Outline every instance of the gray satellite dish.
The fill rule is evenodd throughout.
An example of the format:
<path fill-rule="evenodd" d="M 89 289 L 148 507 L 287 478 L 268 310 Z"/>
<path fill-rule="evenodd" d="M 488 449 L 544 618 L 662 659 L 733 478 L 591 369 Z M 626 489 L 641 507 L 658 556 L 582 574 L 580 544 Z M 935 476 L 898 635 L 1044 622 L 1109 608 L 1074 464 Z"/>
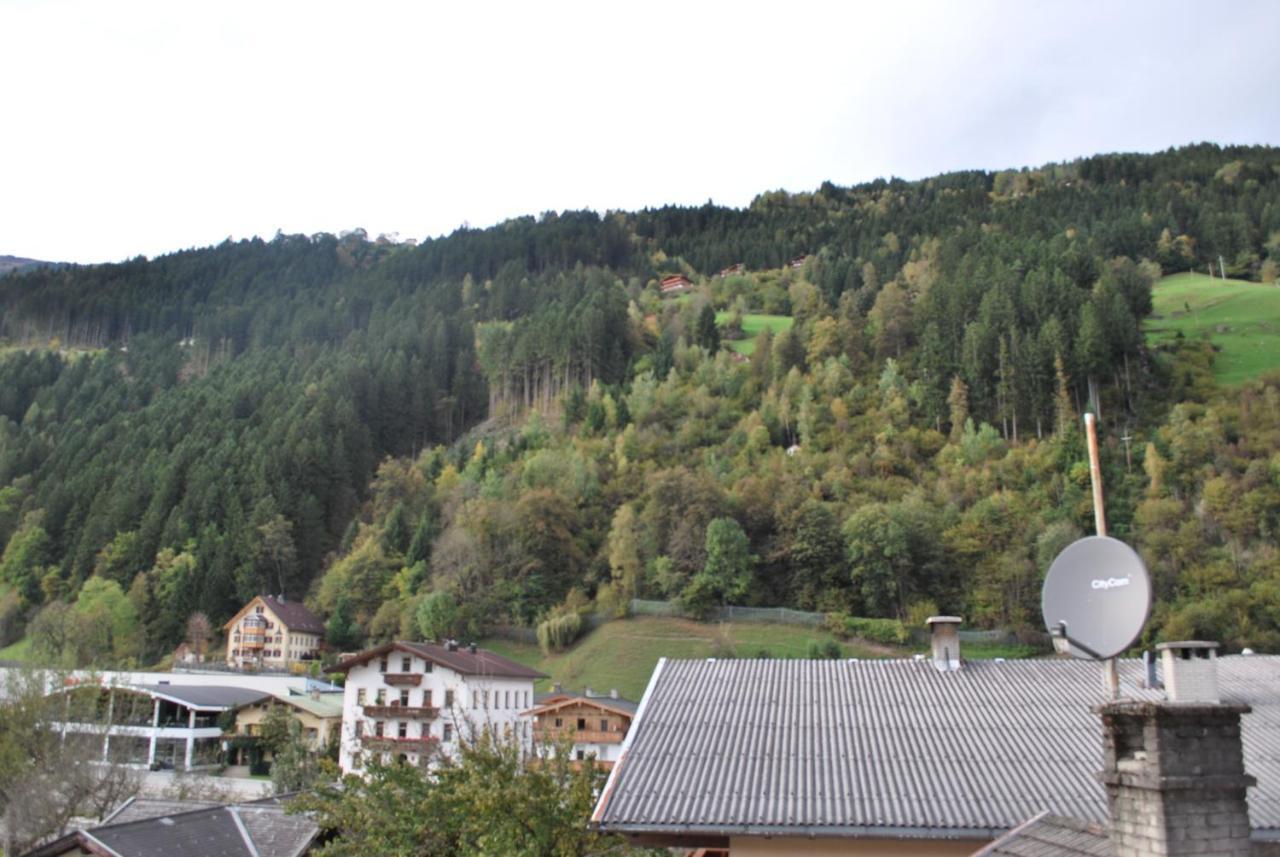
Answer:
<path fill-rule="evenodd" d="M 1092 536 L 1073 542 L 1057 556 L 1047 573 L 1042 592 L 1042 610 L 1046 625 L 1055 639 L 1055 646 L 1077 657 L 1101 659 L 1113 658 L 1128 649 L 1140 634 L 1148 618 L 1151 601 L 1151 584 L 1145 565 L 1134 550 L 1121 541 L 1103 536 Z"/>

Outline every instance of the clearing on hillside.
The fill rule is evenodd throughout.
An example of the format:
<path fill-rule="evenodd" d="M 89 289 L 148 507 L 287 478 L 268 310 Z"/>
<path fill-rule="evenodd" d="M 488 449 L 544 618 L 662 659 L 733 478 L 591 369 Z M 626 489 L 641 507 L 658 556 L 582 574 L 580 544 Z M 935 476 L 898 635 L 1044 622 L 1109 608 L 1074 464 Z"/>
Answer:
<path fill-rule="evenodd" d="M 1145 327 L 1147 342 L 1153 345 L 1173 339 L 1180 333 L 1187 338 L 1207 338 L 1219 349 L 1214 362 L 1214 376 L 1218 383 L 1229 386 L 1242 383 L 1280 366 L 1280 287 L 1237 280 L 1224 280 L 1197 273 L 1182 273 L 1160 279 L 1153 289 L 1154 312 Z"/>
<path fill-rule="evenodd" d="M 857 641 L 840 641 L 824 629 L 782 624 L 742 622 L 702 623 L 680 618 L 644 616 L 606 622 L 565 651 L 545 657 L 536 645 L 491 638 L 481 641 L 482 646 L 547 673 L 551 678 L 538 683 L 538 690 L 546 690 L 553 682 L 578 691 L 587 686 L 600 691 L 616 687 L 624 697 L 638 701 L 659 658 L 756 657 L 808 658 L 812 643 L 824 648 L 831 642 L 837 642 L 842 657 L 876 658 L 885 657 L 908 657 L 913 653 L 929 651 L 927 642 L 918 642 L 899 647 Z M 1039 653 L 1033 647 L 990 644 L 964 644 L 963 651 L 968 658 L 1027 657 Z"/>
<path fill-rule="evenodd" d="M 792 326 L 794 320 L 791 316 L 760 314 L 745 314 L 743 318 L 743 330 L 745 335 L 743 339 L 727 341 L 728 347 L 737 352 L 747 356 L 753 355 L 756 345 L 756 337 L 763 329 L 768 328 L 775 334 Z M 716 324 L 722 326 L 727 323 L 731 315 L 729 311 L 718 311 L 716 315 Z"/>

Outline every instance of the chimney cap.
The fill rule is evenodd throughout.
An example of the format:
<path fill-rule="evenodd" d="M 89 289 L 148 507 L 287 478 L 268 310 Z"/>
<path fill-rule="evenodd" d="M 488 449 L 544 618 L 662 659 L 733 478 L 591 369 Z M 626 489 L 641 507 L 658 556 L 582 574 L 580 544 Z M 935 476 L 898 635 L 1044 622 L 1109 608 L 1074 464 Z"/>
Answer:
<path fill-rule="evenodd" d="M 931 626 L 937 624 L 960 624 L 964 621 L 961 617 L 957 616 L 939 615 L 941 616 L 930 616 L 925 623 Z"/>
<path fill-rule="evenodd" d="M 1158 651 L 1188 649 L 1216 649 L 1220 648 L 1220 643 L 1212 641 L 1172 641 L 1155 644 Z"/>

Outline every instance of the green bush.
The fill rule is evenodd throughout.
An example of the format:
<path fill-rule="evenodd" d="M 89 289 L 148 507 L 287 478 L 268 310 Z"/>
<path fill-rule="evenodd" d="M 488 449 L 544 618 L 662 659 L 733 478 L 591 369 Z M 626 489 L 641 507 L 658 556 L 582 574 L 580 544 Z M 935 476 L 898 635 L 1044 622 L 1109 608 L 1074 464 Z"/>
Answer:
<path fill-rule="evenodd" d="M 909 641 L 909 632 L 904 623 L 896 619 L 852 617 L 842 613 L 829 613 L 825 618 L 823 627 L 830 632 L 842 638 L 855 637 L 878 643 L 889 645 L 901 645 Z"/>
<path fill-rule="evenodd" d="M 549 653 L 563 650 L 577 640 L 584 630 L 585 624 L 580 614 L 576 612 L 568 612 L 560 615 L 551 617 L 539 624 L 537 628 L 537 636 L 540 647 L 544 653 Z"/>

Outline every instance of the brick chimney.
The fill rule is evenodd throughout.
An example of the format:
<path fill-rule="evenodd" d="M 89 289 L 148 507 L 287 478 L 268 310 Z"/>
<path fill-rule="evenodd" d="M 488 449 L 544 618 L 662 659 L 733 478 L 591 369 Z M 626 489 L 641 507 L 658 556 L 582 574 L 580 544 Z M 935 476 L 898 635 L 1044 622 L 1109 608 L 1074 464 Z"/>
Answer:
<path fill-rule="evenodd" d="M 953 671 L 961 668 L 959 629 L 962 619 L 956 616 L 933 616 L 927 620 L 931 633 L 932 662 L 939 671 Z"/>
<path fill-rule="evenodd" d="M 1110 835 L 1114 857 L 1250 857 L 1250 830 L 1246 790 L 1257 781 L 1245 773 L 1239 718 L 1251 710 L 1248 705 L 1205 702 L 1149 702 L 1125 700 L 1096 707 L 1104 726 L 1105 766 L 1100 778 L 1107 790 L 1110 813 Z"/>
<path fill-rule="evenodd" d="M 1182 641 L 1157 644 L 1156 648 L 1160 652 L 1164 683 L 1169 701 L 1180 702 L 1219 702 L 1216 656 L 1217 642 Z"/>

